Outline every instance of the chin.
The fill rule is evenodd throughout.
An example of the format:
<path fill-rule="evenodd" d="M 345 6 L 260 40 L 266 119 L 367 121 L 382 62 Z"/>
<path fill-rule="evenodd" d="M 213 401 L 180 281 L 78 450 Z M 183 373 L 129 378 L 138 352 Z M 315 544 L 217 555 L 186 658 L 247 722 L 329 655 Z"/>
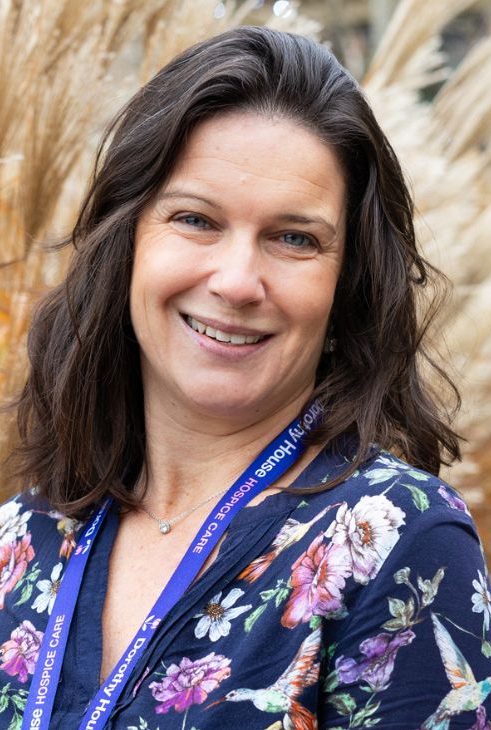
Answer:
<path fill-rule="evenodd" d="M 261 406 L 255 399 L 245 398 L 244 394 L 228 397 L 221 393 L 220 397 L 198 398 L 192 400 L 195 413 L 209 418 L 224 419 L 236 421 L 240 421 L 259 413 L 264 409 Z"/>
<path fill-rule="evenodd" d="M 251 392 L 253 384 L 249 387 L 228 387 L 222 383 L 203 389 L 198 388 L 184 393 L 188 404 L 188 410 L 203 418 L 231 421 L 239 423 L 254 420 L 261 414 L 265 414 L 271 410 L 268 406 L 271 394 Z"/>

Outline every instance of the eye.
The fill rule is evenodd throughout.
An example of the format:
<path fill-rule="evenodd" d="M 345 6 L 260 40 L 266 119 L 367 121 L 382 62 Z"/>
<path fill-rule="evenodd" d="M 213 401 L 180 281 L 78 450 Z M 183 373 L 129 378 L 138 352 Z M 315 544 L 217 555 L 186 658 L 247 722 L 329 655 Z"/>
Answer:
<path fill-rule="evenodd" d="M 317 248 L 318 246 L 316 239 L 309 235 L 303 233 L 295 232 L 290 232 L 282 234 L 281 233 L 281 237 L 285 243 L 289 246 L 293 248 L 300 249 L 310 249 Z"/>
<path fill-rule="evenodd" d="M 181 215 L 174 218 L 175 221 L 194 228 L 202 230 L 207 230 L 211 229 L 210 223 L 203 217 L 197 214 L 188 213 L 190 214 Z"/>

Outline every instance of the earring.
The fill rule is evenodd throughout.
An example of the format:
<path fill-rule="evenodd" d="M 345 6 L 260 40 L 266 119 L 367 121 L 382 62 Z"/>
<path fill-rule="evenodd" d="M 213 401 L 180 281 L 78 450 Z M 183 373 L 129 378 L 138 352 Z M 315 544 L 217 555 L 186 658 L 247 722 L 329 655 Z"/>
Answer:
<path fill-rule="evenodd" d="M 335 338 L 327 337 L 324 344 L 323 351 L 325 353 L 333 353 L 336 349 L 337 344 L 337 340 Z"/>

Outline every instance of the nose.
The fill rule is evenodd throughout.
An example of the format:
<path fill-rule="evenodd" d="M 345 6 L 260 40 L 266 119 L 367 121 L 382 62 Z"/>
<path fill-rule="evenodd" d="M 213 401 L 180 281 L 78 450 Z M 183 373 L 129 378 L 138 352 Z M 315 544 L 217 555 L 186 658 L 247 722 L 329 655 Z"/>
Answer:
<path fill-rule="evenodd" d="M 209 291 L 231 307 L 239 308 L 249 304 L 257 304 L 264 300 L 266 293 L 263 279 L 261 261 L 261 253 L 253 236 L 247 235 L 227 237 L 214 252 L 214 264 L 213 271 L 208 280 Z"/>

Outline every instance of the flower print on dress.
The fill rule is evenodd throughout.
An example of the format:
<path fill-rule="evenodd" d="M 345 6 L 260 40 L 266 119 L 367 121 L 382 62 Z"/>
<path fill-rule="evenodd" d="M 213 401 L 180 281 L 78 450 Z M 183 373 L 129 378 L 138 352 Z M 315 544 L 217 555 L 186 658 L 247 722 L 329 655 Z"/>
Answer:
<path fill-rule="evenodd" d="M 470 514 L 466 504 L 453 490 L 451 492 L 445 485 L 441 485 L 438 489 L 438 492 L 449 505 L 451 508 L 461 511 L 470 516 Z"/>
<path fill-rule="evenodd" d="M 204 638 L 208 632 L 211 642 L 215 642 L 222 637 L 228 636 L 231 629 L 231 620 L 252 609 L 252 604 L 241 606 L 234 606 L 237 600 L 244 595 L 244 591 L 235 587 L 221 600 L 222 592 L 215 595 L 201 612 L 193 616 L 200 619 L 195 628 L 194 635 L 199 639 Z"/>
<path fill-rule="evenodd" d="M 308 522 L 301 522 L 293 518 L 288 518 L 273 541 L 271 550 L 252 561 L 237 577 L 252 583 L 261 577 L 271 564 L 281 553 L 301 540 L 311 528 L 315 524 L 332 508 L 338 505 L 332 505 L 323 509 Z"/>
<path fill-rule="evenodd" d="M 360 645 L 360 652 L 366 657 L 358 662 L 354 659 L 341 656 L 336 660 L 335 667 L 340 684 L 352 684 L 364 681 L 374 691 L 382 691 L 386 689 L 390 681 L 395 664 L 397 653 L 401 647 L 406 646 L 413 641 L 415 635 L 411 630 L 407 629 L 396 634 L 381 633 L 374 637 L 364 640 Z"/>
<path fill-rule="evenodd" d="M 10 638 L 0 646 L 0 658 L 1 662 L 0 669 L 4 671 L 11 676 L 17 676 L 20 683 L 25 683 L 28 679 L 28 675 L 34 673 L 36 663 L 38 658 L 43 636 L 43 632 L 37 631 L 30 621 L 24 620 L 17 628 L 12 631 Z"/>
<path fill-rule="evenodd" d="M 481 705 L 476 711 L 476 723 L 468 730 L 491 730 L 491 722 L 487 720 L 486 709 Z"/>
<path fill-rule="evenodd" d="M 19 541 L 0 546 L 0 609 L 3 609 L 5 601 L 6 594 L 12 591 L 23 576 L 27 568 L 28 564 L 33 558 L 35 553 L 30 543 L 31 539 L 30 532 Z"/>
<path fill-rule="evenodd" d="M 325 532 L 326 537 L 331 537 L 334 544 L 347 547 L 351 556 L 353 577 L 358 583 L 366 584 L 377 575 L 386 558 L 400 537 L 398 528 L 404 524 L 405 513 L 391 502 L 384 494 L 373 496 L 363 496 L 351 510 L 345 502 L 339 507 L 335 519 Z"/>
<path fill-rule="evenodd" d="M 52 609 L 61 584 L 60 576 L 64 565 L 60 562 L 53 567 L 51 574 L 50 579 L 44 579 L 36 583 L 36 587 L 41 591 L 32 605 L 32 609 L 36 610 L 39 614 L 47 610 L 49 615 L 51 615 Z"/>
<path fill-rule="evenodd" d="M 345 586 L 345 579 L 351 574 L 351 561 L 349 553 L 345 546 L 325 543 L 322 533 L 313 540 L 308 548 L 295 562 L 292 567 L 291 583 L 293 590 L 281 619 L 281 624 L 287 628 L 294 628 L 301 623 L 308 622 L 314 616 L 339 618 L 345 615 L 345 610 L 342 592 Z"/>
<path fill-rule="evenodd" d="M 491 615 L 491 594 L 488 587 L 486 577 L 478 569 L 478 576 L 479 580 L 473 580 L 472 585 L 476 591 L 471 598 L 473 604 L 472 611 L 475 613 L 483 613 L 483 619 L 486 632 L 489 630 Z"/>
<path fill-rule="evenodd" d="M 231 660 L 222 655 L 213 652 L 202 658 L 192 662 L 188 657 L 183 657 L 179 665 L 173 664 L 167 668 L 165 677 L 159 682 L 152 682 L 149 686 L 153 696 L 159 703 L 155 709 L 155 713 L 164 714 L 173 709 L 179 712 L 187 711 L 192 704 L 202 704 L 215 689 L 226 679 L 230 676 L 231 672 L 230 666 Z"/>
<path fill-rule="evenodd" d="M 22 537 L 26 534 L 27 524 L 32 515 L 32 511 L 25 511 L 19 514 L 21 508 L 21 504 L 15 501 L 11 501 L 0 507 L 0 546 L 8 545 L 17 540 L 17 538 Z"/>

